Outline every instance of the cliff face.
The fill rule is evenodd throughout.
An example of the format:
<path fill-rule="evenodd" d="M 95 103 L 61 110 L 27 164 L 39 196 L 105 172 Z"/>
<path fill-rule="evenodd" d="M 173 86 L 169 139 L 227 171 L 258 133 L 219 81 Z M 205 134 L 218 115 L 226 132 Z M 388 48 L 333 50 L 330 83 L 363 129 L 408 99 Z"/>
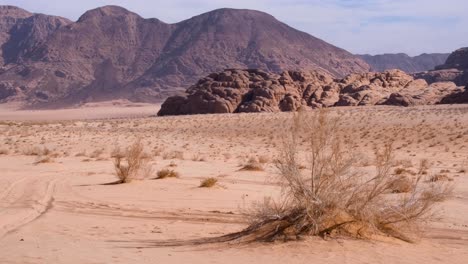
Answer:
<path fill-rule="evenodd" d="M 285 70 L 319 70 L 338 77 L 355 72 L 365 72 L 371 68 L 358 57 L 307 34 L 294 29 L 265 13 L 249 10 L 221 9 L 206 13 L 175 24 L 167 24 L 156 19 L 145 19 L 121 7 L 107 6 L 86 12 L 74 23 L 62 18 L 29 13 L 23 10 L 11 7 L 0 9 L 6 14 L 0 21 L 2 49 L 0 79 L 0 94 L 4 94 L 3 100 L 21 99 L 37 105 L 66 105 L 87 101 L 121 98 L 142 101 L 160 100 L 188 86 L 206 74 L 228 68 L 255 68 L 278 73 Z"/>

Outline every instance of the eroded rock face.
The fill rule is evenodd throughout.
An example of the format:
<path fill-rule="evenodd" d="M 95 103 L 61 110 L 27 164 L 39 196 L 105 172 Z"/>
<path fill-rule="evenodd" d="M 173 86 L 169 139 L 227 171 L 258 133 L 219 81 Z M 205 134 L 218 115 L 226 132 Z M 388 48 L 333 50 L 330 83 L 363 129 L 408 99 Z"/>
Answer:
<path fill-rule="evenodd" d="M 468 85 L 464 88 L 460 88 L 455 91 L 452 93 L 445 96 L 441 101 L 442 104 L 468 104 Z"/>
<path fill-rule="evenodd" d="M 424 79 L 415 79 L 401 70 L 394 70 L 378 73 L 351 74 L 342 79 L 335 79 L 328 74 L 315 71 L 308 72 L 300 71 L 287 71 L 280 74 L 269 73 L 258 70 L 240 70 L 232 69 L 212 74 L 200 80 L 186 91 L 186 95 L 167 98 L 158 115 L 174 115 L 220 113 L 267 112 L 294 111 L 302 107 L 317 108 L 339 106 L 390 105 L 405 106 L 436 104 L 450 101 L 450 95 L 458 94 L 461 90 L 452 82 L 440 82 L 429 84 Z"/>
<path fill-rule="evenodd" d="M 289 111 L 293 111 L 306 104 L 311 97 L 321 98 L 321 92 L 317 94 L 323 86 L 333 82 L 333 78 L 329 75 L 325 73 L 313 72 L 309 73 L 294 71 L 288 71 L 281 74 L 269 73 L 259 70 L 237 70 L 233 69 L 224 71 L 219 73 L 214 73 L 198 81 L 198 83 L 188 89 L 185 96 L 170 97 L 163 104 L 159 115 L 203 114 L 210 113 L 268 112 Z"/>

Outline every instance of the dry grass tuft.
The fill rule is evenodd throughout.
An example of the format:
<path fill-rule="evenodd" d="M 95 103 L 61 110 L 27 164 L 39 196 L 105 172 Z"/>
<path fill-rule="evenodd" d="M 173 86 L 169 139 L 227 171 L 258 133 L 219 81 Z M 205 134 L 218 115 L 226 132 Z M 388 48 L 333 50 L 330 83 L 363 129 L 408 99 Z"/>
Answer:
<path fill-rule="evenodd" d="M 140 140 L 138 140 L 130 146 L 124 151 L 122 151 L 117 147 L 112 153 L 114 160 L 114 166 L 116 174 L 119 180 L 112 184 L 119 184 L 128 182 L 132 179 L 140 175 L 146 176 L 151 173 L 151 167 L 149 164 L 149 157 L 144 151 L 144 147 Z"/>
<path fill-rule="evenodd" d="M 213 187 L 217 184 L 218 180 L 216 178 L 212 177 L 208 178 L 207 178 L 203 180 L 202 180 L 199 187 L 204 188 L 209 188 Z"/>
<path fill-rule="evenodd" d="M 239 170 L 246 171 L 263 171 L 264 169 L 263 165 L 258 160 L 254 158 L 250 158 L 246 164 L 242 166 L 243 167 Z"/>
<path fill-rule="evenodd" d="M 391 172 L 394 162 L 392 145 L 386 144 L 382 150 L 376 152 L 376 169 L 373 175 L 362 174 L 354 169 L 356 153 L 353 153 L 354 149 L 343 144 L 339 136 L 339 120 L 330 118 L 326 111 L 322 110 L 308 118 L 305 113 L 301 112 L 295 116 L 291 131 L 286 140 L 276 163 L 279 171 L 279 177 L 283 185 L 281 198 L 277 200 L 269 199 L 253 208 L 251 215 L 253 224 L 243 231 L 232 235 L 244 241 L 267 241 L 296 239 L 304 235 L 331 236 L 341 235 L 359 238 L 371 238 L 376 235 L 390 236 L 406 241 L 411 241 L 411 229 L 432 215 L 432 209 L 436 202 L 442 201 L 451 195 L 451 186 L 439 183 L 422 185 L 422 172 L 427 170 L 427 162 L 422 162 L 414 180 L 407 178 L 402 180 L 401 175 L 396 175 Z M 307 155 L 309 159 L 307 175 L 299 169 L 300 152 L 304 135 L 308 144 Z"/>
<path fill-rule="evenodd" d="M 157 179 L 173 178 L 177 178 L 179 177 L 179 173 L 173 170 L 168 169 L 164 169 L 157 172 Z"/>
<path fill-rule="evenodd" d="M 34 165 L 49 163 L 53 163 L 54 161 L 54 159 L 52 157 L 48 156 L 38 156 L 35 162 L 34 161 Z"/>

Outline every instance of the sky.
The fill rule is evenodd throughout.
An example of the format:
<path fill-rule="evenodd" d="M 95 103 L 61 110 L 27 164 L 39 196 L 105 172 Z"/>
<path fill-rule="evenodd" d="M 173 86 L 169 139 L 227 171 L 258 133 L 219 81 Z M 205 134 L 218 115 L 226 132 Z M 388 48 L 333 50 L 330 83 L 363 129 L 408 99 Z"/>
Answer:
<path fill-rule="evenodd" d="M 406 53 L 410 55 L 417 55 L 424 53 L 451 52 L 459 48 L 468 46 L 468 0 L 305 0 L 239 0 L 235 1 L 221 0 L 169 0 L 160 1 L 138 0 L 83 0 L 75 1 L 53 0 L 0 0 L 0 5 L 15 5 L 31 12 L 62 16 L 75 21 L 87 10 L 106 5 L 119 5 L 146 18 L 157 18 L 167 23 L 175 23 L 214 9 L 226 7 L 252 9 L 267 12 L 288 25 L 322 39 L 334 45 L 356 54 Z"/>

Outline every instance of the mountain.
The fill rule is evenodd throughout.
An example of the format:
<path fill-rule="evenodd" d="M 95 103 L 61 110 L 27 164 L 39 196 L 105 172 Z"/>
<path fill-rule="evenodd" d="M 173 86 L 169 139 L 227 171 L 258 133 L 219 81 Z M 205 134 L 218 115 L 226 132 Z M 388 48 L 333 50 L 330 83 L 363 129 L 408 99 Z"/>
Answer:
<path fill-rule="evenodd" d="M 418 56 L 411 57 L 406 54 L 402 53 L 396 54 L 370 55 L 358 55 L 370 65 L 373 71 L 381 72 L 386 70 L 395 69 L 399 69 L 409 73 L 420 72 L 424 71 L 433 70 L 435 67 L 444 63 L 450 54 L 440 53 L 427 54 L 425 53 Z"/>
<path fill-rule="evenodd" d="M 253 10 L 221 9 L 206 13 L 175 24 L 167 24 L 156 19 L 145 19 L 119 6 L 106 6 L 85 12 L 75 23 L 63 18 L 30 13 L 15 7 L 1 7 L 0 30 L 0 43 L 2 47 L 0 77 L 0 100 L 24 100 L 32 104 L 41 106 L 64 106 L 81 102 L 123 98 L 139 101 L 152 101 L 159 100 L 184 89 L 204 75 L 229 68 L 256 68 L 273 72 L 298 69 L 318 70 L 339 78 L 354 72 L 367 72 L 370 66 L 358 57 L 305 33 L 292 28 L 268 14 Z"/>
<path fill-rule="evenodd" d="M 453 82 L 459 86 L 464 86 L 468 85 L 468 47 L 464 47 L 457 50 L 451 53 L 448 57 L 445 63 L 438 66 L 434 70 L 423 72 L 413 74 L 417 78 L 425 79 L 428 83 L 441 82 L 446 81 Z"/>
<path fill-rule="evenodd" d="M 436 66 L 436 70 L 445 69 L 453 69 L 464 70 L 468 70 L 468 47 L 458 49 L 450 54 L 445 62 L 446 63 L 440 64 L 437 68 Z"/>

